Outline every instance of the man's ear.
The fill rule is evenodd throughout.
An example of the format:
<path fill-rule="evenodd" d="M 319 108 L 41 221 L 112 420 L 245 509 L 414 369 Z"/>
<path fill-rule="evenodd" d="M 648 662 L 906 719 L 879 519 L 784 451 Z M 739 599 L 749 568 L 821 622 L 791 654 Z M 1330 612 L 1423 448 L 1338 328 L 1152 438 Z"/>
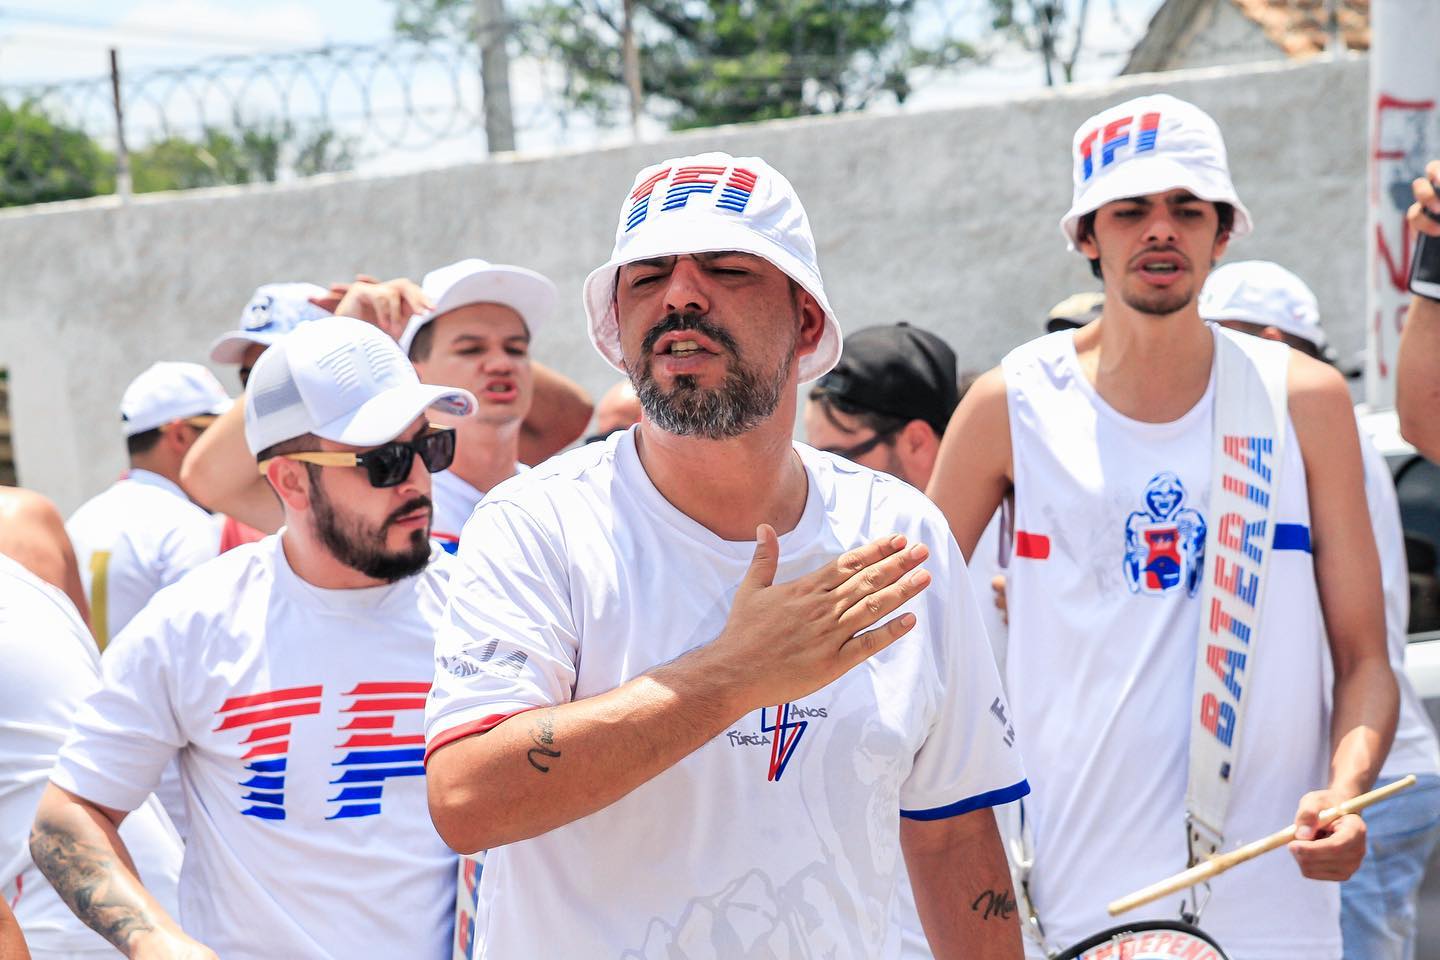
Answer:
<path fill-rule="evenodd" d="M 1212 262 L 1218 262 L 1223 256 L 1228 246 L 1231 236 L 1230 231 L 1221 229 L 1217 232 L 1212 251 Z"/>
<path fill-rule="evenodd" d="M 797 294 L 797 310 L 800 321 L 797 356 L 805 356 L 814 353 L 817 349 L 824 332 L 825 322 L 824 312 L 817 299 L 797 283 L 795 286 Z"/>
<path fill-rule="evenodd" d="M 267 465 L 266 477 L 285 507 L 298 512 L 309 509 L 311 498 L 310 479 L 304 463 L 277 457 Z"/>
<path fill-rule="evenodd" d="M 1263 328 L 1259 335 L 1263 338 L 1278 342 L 1285 342 L 1284 334 L 1276 327 L 1272 325 L 1268 325 Z"/>
<path fill-rule="evenodd" d="M 162 443 L 171 451 L 181 458 L 198 438 L 198 431 L 183 420 L 177 419 L 171 421 L 162 428 L 161 433 Z"/>

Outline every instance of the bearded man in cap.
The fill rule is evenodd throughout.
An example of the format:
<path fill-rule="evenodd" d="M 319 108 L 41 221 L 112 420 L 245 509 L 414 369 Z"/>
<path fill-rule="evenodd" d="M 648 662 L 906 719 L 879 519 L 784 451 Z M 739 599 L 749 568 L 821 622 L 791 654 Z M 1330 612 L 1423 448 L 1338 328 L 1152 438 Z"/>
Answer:
<path fill-rule="evenodd" d="M 1318 812 L 1371 788 L 1395 729 L 1397 693 L 1386 649 L 1378 559 L 1365 504 L 1361 457 L 1346 384 L 1336 370 L 1284 346 L 1206 326 L 1196 301 L 1212 265 L 1252 224 L 1231 183 L 1218 126 L 1197 107 L 1166 95 L 1122 103 L 1084 122 L 1074 139 L 1074 201 L 1061 229 L 1105 284 L 1102 317 L 1079 330 L 1055 333 L 1018 348 L 971 389 L 948 428 L 930 491 L 967 551 L 1007 492 L 1015 497 L 1015 541 L 1010 571 L 1007 682 L 1036 790 L 1024 803 L 1029 843 L 1021 862 L 1032 930 L 1062 948 L 1108 927 L 1105 904 L 1171 874 L 1206 855 L 1297 824 L 1291 855 L 1263 858 L 1213 880 L 1210 891 L 1160 901 L 1125 919 L 1197 919 L 1231 955 L 1256 960 L 1341 957 L 1337 885 L 1357 868 L 1365 852 L 1365 824 L 1353 814 L 1317 830 Z M 1334 666 L 1333 709 L 1325 692 L 1327 645 Z"/>
<path fill-rule="evenodd" d="M 129 956 L 257 958 L 450 957 L 457 862 L 430 824 L 423 785 L 421 719 L 452 560 L 429 539 L 431 474 L 450 465 L 455 433 L 428 422 L 431 410 L 458 418 L 475 408 L 468 391 L 422 384 L 394 341 L 372 325 L 348 317 L 306 322 L 258 358 L 243 406 L 245 438 L 285 515 L 282 532 L 228 552 L 160 593 L 117 638 L 101 662 L 103 682 L 78 711 L 34 820 L 30 848 L 34 862 L 79 918 Z M 117 828 L 154 787 L 162 769 L 178 757 L 190 826 L 179 885 L 180 917 L 167 913 L 135 874 Z"/>
<path fill-rule="evenodd" d="M 937 510 L 907 484 L 792 442 L 797 384 L 821 377 L 840 357 L 841 333 L 824 293 L 808 221 L 789 182 L 762 160 L 707 153 L 644 168 L 622 201 L 613 256 L 587 278 L 584 301 L 596 349 L 634 382 L 646 416 L 635 428 L 569 453 L 491 491 L 465 527 L 427 715 L 427 777 L 435 825 L 457 851 L 488 849 L 476 926 L 477 956 L 487 957 L 900 956 L 904 926 L 892 908 L 906 867 L 935 957 L 1019 957 L 1012 894 L 990 807 L 1029 791 L 962 561 Z M 563 889 L 605 892 L 600 896 L 553 897 Z"/>

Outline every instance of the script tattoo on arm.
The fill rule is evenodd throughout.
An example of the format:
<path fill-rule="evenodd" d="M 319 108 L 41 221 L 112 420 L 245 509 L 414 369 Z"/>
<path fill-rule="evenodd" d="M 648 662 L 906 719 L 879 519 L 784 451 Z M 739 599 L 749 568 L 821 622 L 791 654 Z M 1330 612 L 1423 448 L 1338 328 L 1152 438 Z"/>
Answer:
<path fill-rule="evenodd" d="M 1004 889 L 986 889 L 972 903 L 971 908 L 973 912 L 982 913 L 981 920 L 999 919 L 1009 921 L 1014 917 L 1017 909 L 1017 903 L 1009 891 Z"/>
<path fill-rule="evenodd" d="M 126 890 L 117 888 L 116 880 L 127 875 L 127 868 L 109 850 L 82 840 L 69 830 L 51 820 L 37 822 L 30 838 L 30 850 L 33 861 L 78 918 L 123 952 L 128 953 L 132 937 L 154 931 L 155 924 L 146 906 Z"/>
<path fill-rule="evenodd" d="M 532 728 L 531 739 L 535 745 L 527 751 L 527 758 L 530 764 L 541 773 L 548 773 L 552 767 L 550 762 L 561 757 L 561 751 L 554 748 L 554 708 L 543 711 Z"/>

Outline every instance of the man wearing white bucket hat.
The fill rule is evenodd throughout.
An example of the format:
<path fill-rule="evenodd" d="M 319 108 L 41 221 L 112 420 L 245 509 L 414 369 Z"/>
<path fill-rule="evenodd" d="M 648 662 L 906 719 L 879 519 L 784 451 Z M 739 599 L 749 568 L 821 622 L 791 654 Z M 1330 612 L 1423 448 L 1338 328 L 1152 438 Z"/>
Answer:
<path fill-rule="evenodd" d="M 907 868 L 937 957 L 1018 957 L 1011 891 L 990 808 L 1029 791 L 964 566 L 937 510 L 906 484 L 792 442 L 798 383 L 823 375 L 839 357 L 842 335 L 824 293 L 807 217 L 788 181 L 762 160 L 715 153 L 675 159 L 642 170 L 622 202 L 613 255 L 584 286 L 592 340 L 603 356 L 634 381 L 646 415 L 638 427 L 564 455 L 490 492 L 465 527 L 427 715 L 427 778 L 436 826 L 456 850 L 488 848 L 474 937 L 479 957 L 834 955 L 892 959 L 900 955 L 904 922 L 892 918 L 897 886 Z M 555 898 L 561 889 L 604 892 L 600 896 Z"/>
<path fill-rule="evenodd" d="M 302 325 L 256 361 L 244 408 L 246 441 L 283 507 L 287 524 L 278 535 L 234 549 L 161 592 L 116 640 L 102 661 L 103 685 L 80 709 L 39 808 L 31 838 L 33 860 L 80 918 L 130 956 L 242 957 L 450 957 L 457 860 L 430 824 L 423 784 L 421 719 L 452 560 L 429 541 L 431 474 L 448 466 L 454 450 L 454 431 L 427 423 L 431 410 L 459 417 L 475 407 L 468 391 L 422 384 L 393 340 L 375 327 L 351 318 L 327 318 Z M 130 873 L 115 827 L 149 793 L 166 763 L 178 756 L 191 824 L 180 881 L 180 926 Z"/>
<path fill-rule="evenodd" d="M 1036 791 L 1025 803 L 1026 834 L 1015 843 L 1029 930 L 1056 947 L 1077 942 L 1109 925 L 1105 904 L 1185 868 L 1189 862 L 1297 823 L 1291 856 L 1272 855 L 1214 880 L 1210 888 L 1156 903 L 1133 919 L 1199 921 L 1235 958 L 1340 958 L 1337 886 L 1364 856 L 1364 824 L 1353 815 L 1316 830 L 1319 810 L 1367 790 L 1381 767 L 1395 727 L 1397 693 L 1386 650 L 1379 567 L 1365 504 L 1360 453 L 1347 388 L 1336 370 L 1279 344 L 1206 326 L 1196 307 L 1204 279 L 1231 239 L 1249 234 L 1252 220 L 1231 184 L 1220 130 L 1206 113 L 1173 97 L 1148 95 L 1106 110 L 1081 124 L 1072 147 L 1074 202 L 1060 226 L 1105 284 L 1103 315 L 1080 330 L 1056 332 L 1017 349 L 973 387 L 951 421 L 930 490 L 968 551 L 1007 491 L 1015 496 L 1015 539 L 1008 591 L 1010 620 L 1007 678 Z M 1327 637 L 1334 664 L 1333 710 L 1324 691 Z"/>

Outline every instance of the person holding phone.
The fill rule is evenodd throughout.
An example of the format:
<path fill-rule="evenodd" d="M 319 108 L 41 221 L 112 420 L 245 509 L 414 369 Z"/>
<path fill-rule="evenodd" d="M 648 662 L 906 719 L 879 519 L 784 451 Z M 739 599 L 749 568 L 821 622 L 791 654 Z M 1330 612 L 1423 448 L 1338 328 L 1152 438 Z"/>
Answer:
<path fill-rule="evenodd" d="M 1440 377 L 1440 159 L 1427 164 L 1426 176 L 1416 179 L 1413 186 L 1416 201 L 1407 213 L 1408 226 L 1419 235 L 1411 275 L 1410 289 L 1414 295 L 1400 343 L 1396 377 L 1396 402 L 1402 435 L 1431 461 L 1440 461 Z"/>

